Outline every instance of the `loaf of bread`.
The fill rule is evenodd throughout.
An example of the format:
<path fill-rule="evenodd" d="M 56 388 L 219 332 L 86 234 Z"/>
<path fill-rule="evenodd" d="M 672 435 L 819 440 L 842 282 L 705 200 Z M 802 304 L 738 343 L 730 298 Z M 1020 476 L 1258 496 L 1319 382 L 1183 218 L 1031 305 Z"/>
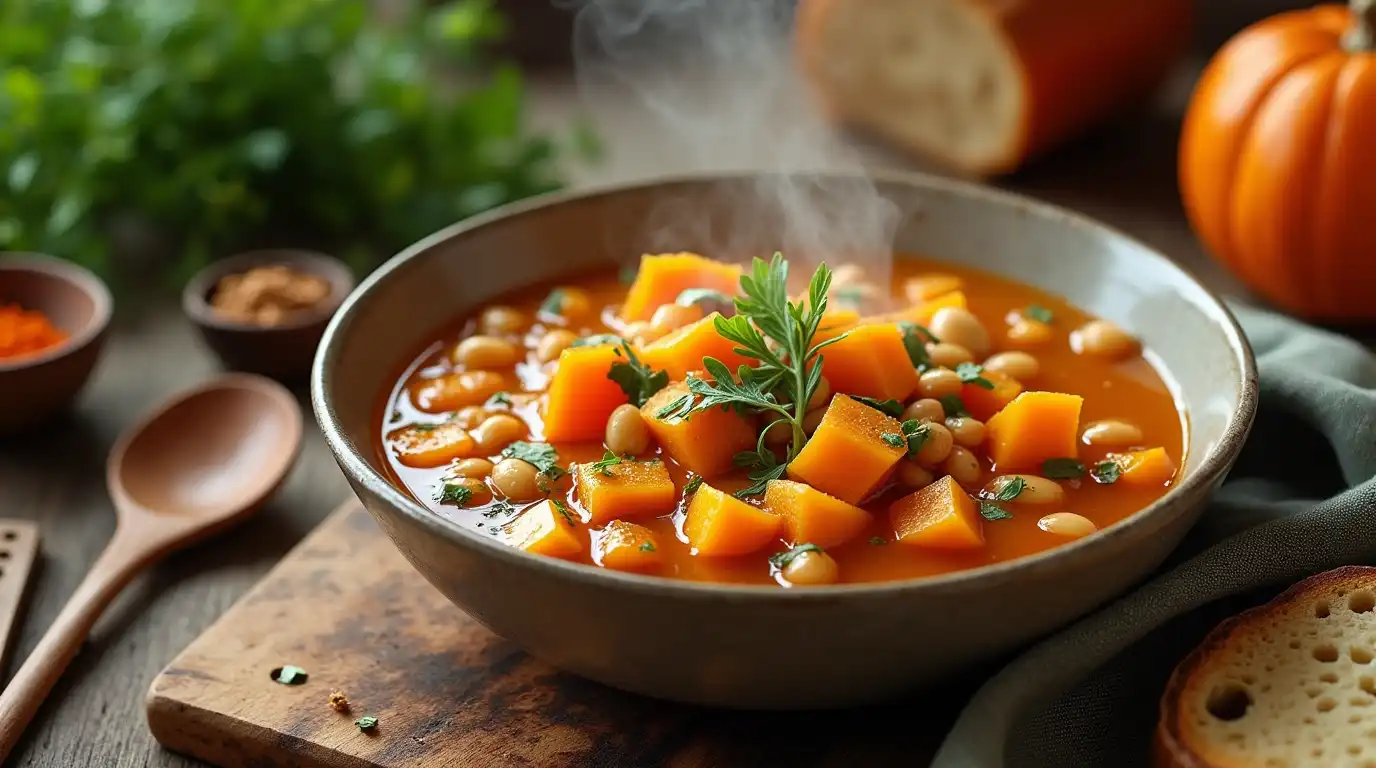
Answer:
<path fill-rule="evenodd" d="M 1306 766 L 1376 768 L 1376 597 L 1376 567 L 1345 567 L 1302 581 L 1266 605 L 1245 612 L 1221 624 L 1176 669 L 1162 699 L 1157 734 L 1157 764 L 1163 768 L 1295 768 Z"/>
<path fill-rule="evenodd" d="M 800 0 L 794 44 L 799 65 L 827 111 L 838 121 L 870 132 L 963 174 L 981 176 L 1013 171 L 1029 157 L 1054 146 L 1141 97 L 1158 82 L 1189 39 L 1190 0 Z"/>

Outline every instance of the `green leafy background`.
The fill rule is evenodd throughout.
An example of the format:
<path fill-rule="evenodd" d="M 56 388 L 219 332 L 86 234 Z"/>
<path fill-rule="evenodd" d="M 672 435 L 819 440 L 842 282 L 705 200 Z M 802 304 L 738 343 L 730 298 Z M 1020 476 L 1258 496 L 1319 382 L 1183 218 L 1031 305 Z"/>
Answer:
<path fill-rule="evenodd" d="M 0 0 L 0 250 L 35 250 L 70 258 L 109 277 L 120 272 L 176 282 L 214 257 L 257 244 L 306 245 L 341 252 L 359 269 L 447 224 L 500 204 L 560 187 L 559 160 L 565 149 L 595 154 L 593 137 L 576 129 L 559 138 L 531 134 L 523 125 L 524 84 L 517 68 L 484 63 L 484 47 L 503 33 L 503 21 L 489 0 L 464 0 L 435 7 L 408 6 L 381 17 L 365 0 Z"/>

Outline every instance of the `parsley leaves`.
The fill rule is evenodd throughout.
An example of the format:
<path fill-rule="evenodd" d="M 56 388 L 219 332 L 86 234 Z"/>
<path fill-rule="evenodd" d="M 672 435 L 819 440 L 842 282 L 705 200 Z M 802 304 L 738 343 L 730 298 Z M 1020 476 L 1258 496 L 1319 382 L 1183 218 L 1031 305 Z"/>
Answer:
<path fill-rule="evenodd" d="M 1044 461 L 1042 465 L 1042 474 L 1048 478 L 1057 479 L 1075 479 L 1083 476 L 1086 470 L 1085 466 L 1075 458 L 1052 458 Z"/>
<path fill-rule="evenodd" d="M 535 466 L 543 476 L 553 479 L 557 479 L 568 473 L 559 464 L 559 458 L 556 449 L 548 443 L 535 443 L 524 441 L 518 441 L 510 444 L 501 453 L 501 457 L 519 459 Z"/>
<path fill-rule="evenodd" d="M 569 526 L 570 527 L 575 527 L 575 522 L 573 514 L 567 504 L 557 499 L 550 499 L 551 504 Z"/>
<path fill-rule="evenodd" d="M 924 372 L 934 366 L 926 349 L 926 342 L 939 343 L 937 337 L 929 330 L 923 326 L 909 321 L 902 321 L 897 324 L 902 333 L 904 346 L 913 365 L 919 372 Z"/>
<path fill-rule="evenodd" d="M 979 500 L 979 512 L 984 519 L 991 521 L 997 521 L 1001 520 L 1012 519 L 1013 515 L 1002 507 L 989 501 Z"/>
<path fill-rule="evenodd" d="M 497 392 L 489 398 L 486 404 L 487 406 L 504 405 L 509 407 L 513 405 L 512 397 L 506 392 Z"/>
<path fill-rule="evenodd" d="M 1022 310 L 1021 314 L 1033 320 L 1048 324 L 1054 321 L 1053 314 L 1051 310 L 1043 306 L 1033 304 Z"/>
<path fill-rule="evenodd" d="M 610 467 L 634 460 L 629 456 L 621 457 L 609 450 L 605 450 L 602 459 L 589 465 L 591 470 L 599 472 L 603 475 L 609 477 L 613 476 Z"/>
<path fill-rule="evenodd" d="M 867 397 L 855 395 L 850 396 L 858 402 L 893 417 L 897 417 L 901 415 L 904 409 L 903 405 L 899 400 L 891 399 L 882 401 Z"/>
<path fill-rule="evenodd" d="M 562 312 L 565 295 L 564 290 L 554 288 L 538 308 L 538 312 L 544 314 L 558 316 L 562 316 Z"/>
<path fill-rule="evenodd" d="M 916 456 L 931 436 L 931 430 L 928 422 L 911 419 L 901 423 L 901 428 L 905 441 L 908 456 Z"/>
<path fill-rule="evenodd" d="M 653 371 L 641 361 L 628 344 L 622 340 L 618 348 L 618 354 L 624 354 L 627 359 L 613 363 L 607 375 L 608 378 L 617 383 L 633 405 L 640 408 L 652 396 L 668 385 L 669 377 L 666 370 Z"/>
<path fill-rule="evenodd" d="M 950 418 L 958 418 L 971 416 L 969 412 L 960 396 L 952 394 L 940 397 L 939 400 L 947 417 Z"/>
<path fill-rule="evenodd" d="M 987 520 L 994 521 L 1009 519 L 1013 518 L 1013 514 L 995 502 L 1006 502 L 1015 500 L 1026 488 L 1026 482 L 1022 477 L 1014 476 L 1001 483 L 992 495 L 992 500 L 979 499 L 979 510 L 982 517 Z"/>
<path fill-rule="evenodd" d="M 656 548 L 652 541 L 646 541 L 639 545 L 638 549 L 643 552 L 655 552 Z"/>
<path fill-rule="evenodd" d="M 957 365 L 954 372 L 959 376 L 961 382 L 975 385 L 984 389 L 990 390 L 994 389 L 994 383 L 982 375 L 984 371 L 983 367 L 978 364 L 970 362 L 964 362 Z"/>
<path fill-rule="evenodd" d="M 359 718 L 355 721 L 355 725 L 362 731 L 370 731 L 376 728 L 379 722 L 377 717 L 373 716 L 364 716 Z"/>
<path fill-rule="evenodd" d="M 774 567 L 782 570 L 788 566 L 794 559 L 803 554 L 809 552 L 816 552 L 821 553 L 825 551 L 822 548 L 812 543 L 801 543 L 784 552 L 777 553 L 769 557 L 769 563 Z"/>
<path fill-rule="evenodd" d="M 1110 460 L 1106 460 L 1095 464 L 1090 473 L 1091 478 L 1096 482 L 1102 484 L 1112 484 L 1116 482 L 1121 475 L 1121 465 L 1116 461 Z"/>
<path fill-rule="evenodd" d="M 704 481 L 703 477 L 699 475 L 694 475 L 685 485 L 683 491 L 683 496 L 688 496 L 694 493 L 703 485 Z"/>
<path fill-rule="evenodd" d="M 451 482 L 444 482 L 441 486 L 435 500 L 441 504 L 453 504 L 461 507 L 466 506 L 473 496 L 472 490 L 466 486 Z"/>
<path fill-rule="evenodd" d="M 892 447 L 901 448 L 906 445 L 906 441 L 901 434 L 889 433 L 882 433 L 881 438 L 884 442 Z"/>

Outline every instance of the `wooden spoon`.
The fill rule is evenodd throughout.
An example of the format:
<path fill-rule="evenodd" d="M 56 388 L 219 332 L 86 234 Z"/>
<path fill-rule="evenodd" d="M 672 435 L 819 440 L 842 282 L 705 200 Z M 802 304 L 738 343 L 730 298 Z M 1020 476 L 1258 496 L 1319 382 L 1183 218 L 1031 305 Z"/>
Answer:
<path fill-rule="evenodd" d="M 289 392 L 268 378 L 231 373 L 175 397 L 121 437 L 109 457 L 106 481 L 118 515 L 114 536 L 40 642 L 0 696 L 0 763 L 6 758 L 30 720 L 78 650 L 104 609 L 137 574 L 171 552 L 217 532 L 250 514 L 280 486 L 300 451 L 303 415 Z"/>

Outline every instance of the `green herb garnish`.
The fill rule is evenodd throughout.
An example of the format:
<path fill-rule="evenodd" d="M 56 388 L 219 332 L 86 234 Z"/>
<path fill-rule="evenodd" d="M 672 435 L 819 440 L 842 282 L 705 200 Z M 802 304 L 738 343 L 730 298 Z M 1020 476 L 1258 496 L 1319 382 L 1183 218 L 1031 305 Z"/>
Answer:
<path fill-rule="evenodd" d="M 1121 474 L 1121 467 L 1118 462 L 1111 460 L 1105 460 L 1096 464 L 1090 472 L 1090 475 L 1095 482 L 1102 484 L 1113 484 L 1118 480 Z"/>
<path fill-rule="evenodd" d="M 890 543 L 888 539 L 881 537 L 876 536 L 869 539 L 869 544 L 876 546 L 881 546 L 886 545 Z"/>
<path fill-rule="evenodd" d="M 998 505 L 988 501 L 981 500 L 979 503 L 979 512 L 984 519 L 991 521 L 996 521 L 1010 519 L 1014 516 L 1010 512 Z"/>
<path fill-rule="evenodd" d="M 641 544 L 638 549 L 643 552 L 655 552 L 656 549 L 653 543 L 649 541 L 646 541 Z"/>
<path fill-rule="evenodd" d="M 503 515 L 513 515 L 518 511 L 516 507 L 509 502 L 504 500 L 493 501 L 490 507 L 482 512 L 482 516 L 490 518 Z"/>
<path fill-rule="evenodd" d="M 751 485 L 737 491 L 733 495 L 741 499 L 762 494 L 766 491 L 769 482 L 783 477 L 787 469 L 787 463 L 779 463 L 771 450 L 763 449 L 755 451 L 747 451 L 736 454 L 734 460 L 735 466 L 752 468 L 747 477 L 752 481 Z"/>
<path fill-rule="evenodd" d="M 513 402 L 509 394 L 505 392 L 497 392 L 489 398 L 485 405 L 489 406 L 504 405 L 509 407 L 513 405 Z"/>
<path fill-rule="evenodd" d="M 902 334 L 904 346 L 913 365 L 917 370 L 923 372 L 935 367 L 926 349 L 927 339 L 934 343 L 939 343 L 936 337 L 925 327 L 909 321 L 902 321 L 897 324 Z"/>
<path fill-rule="evenodd" d="M 275 673 L 274 680 L 282 685 L 298 685 L 303 684 L 308 680 L 308 673 L 303 669 L 293 665 L 284 665 Z"/>
<path fill-rule="evenodd" d="M 556 449 L 548 443 L 535 443 L 524 441 L 516 441 L 507 446 L 500 454 L 505 458 L 512 458 L 524 461 L 536 467 L 542 475 L 552 479 L 557 479 L 567 474 L 566 470 L 559 465 L 559 458 Z"/>
<path fill-rule="evenodd" d="M 443 504 L 453 504 L 461 507 L 466 506 L 473 496 L 472 489 L 456 483 L 446 482 L 441 485 L 439 492 L 436 497 L 437 502 Z"/>
<path fill-rule="evenodd" d="M 575 523 L 573 515 L 569 507 L 563 502 L 557 499 L 549 500 L 556 510 L 570 527 L 575 527 Z"/>
<path fill-rule="evenodd" d="M 439 422 L 437 423 L 419 423 L 411 425 L 411 429 L 420 432 L 428 432 L 433 431 L 449 422 Z"/>
<path fill-rule="evenodd" d="M 853 309 L 859 309 L 863 303 L 864 293 L 862 289 L 858 286 L 844 286 L 836 289 L 832 294 L 837 302 Z"/>
<path fill-rule="evenodd" d="M 970 362 L 965 362 L 957 365 L 955 371 L 959 377 L 962 383 L 968 383 L 989 390 L 994 389 L 994 383 L 982 375 L 984 371 L 983 367 L 978 364 Z"/>
<path fill-rule="evenodd" d="M 916 456 L 931 436 L 930 424 L 924 421 L 908 420 L 901 423 L 901 430 L 905 440 L 907 455 L 911 457 Z"/>
<path fill-rule="evenodd" d="M 811 543 L 801 543 L 784 552 L 777 553 L 769 557 L 769 563 L 773 566 L 781 570 L 785 568 L 795 559 L 804 553 L 813 552 L 823 553 L 825 551 L 820 547 Z"/>
<path fill-rule="evenodd" d="M 609 477 L 613 476 L 610 467 L 632 460 L 629 456 L 623 457 L 617 455 L 609 450 L 606 450 L 602 459 L 596 462 L 590 463 L 590 468 L 595 471 L 599 472 L 603 475 Z"/>
<path fill-rule="evenodd" d="M 1042 472 L 1046 477 L 1054 479 L 1075 479 L 1083 476 L 1086 470 L 1084 464 L 1073 458 L 1052 458 L 1044 461 L 1042 465 Z"/>
<path fill-rule="evenodd" d="M 681 292 L 675 301 L 678 306 L 692 306 L 706 304 L 719 304 L 723 306 L 731 306 L 732 298 L 724 293 L 713 289 L 691 288 Z"/>
<path fill-rule="evenodd" d="M 378 724 L 378 718 L 374 716 L 364 716 L 359 718 L 355 721 L 355 725 L 361 730 L 366 732 L 375 729 Z"/>
<path fill-rule="evenodd" d="M 1027 317 L 1040 322 L 1050 324 L 1053 320 L 1053 312 L 1046 307 L 1034 304 L 1027 307 L 1023 310 L 1021 314 Z"/>
<path fill-rule="evenodd" d="M 538 308 L 539 313 L 558 316 L 562 316 L 562 308 L 565 295 L 564 290 L 554 288 Z"/>
<path fill-rule="evenodd" d="M 903 435 L 892 433 L 881 433 L 881 438 L 884 442 L 892 447 L 901 448 L 906 445 L 906 441 Z"/>
<path fill-rule="evenodd" d="M 956 395 L 946 395 L 939 398 L 939 400 L 947 417 L 952 418 L 969 417 L 970 414 L 960 396 Z"/>
<path fill-rule="evenodd" d="M 852 399 L 874 409 L 893 417 L 896 417 L 902 414 L 904 407 L 900 401 L 892 399 L 882 401 L 862 396 L 851 395 Z"/>
<path fill-rule="evenodd" d="M 666 370 L 653 371 L 640 360 L 628 344 L 622 341 L 618 348 L 618 355 L 624 354 L 627 360 L 614 362 L 606 376 L 618 385 L 627 396 L 630 402 L 637 407 L 643 406 L 648 399 L 668 385 L 669 377 Z"/>
<path fill-rule="evenodd" d="M 685 485 L 683 491 L 683 495 L 686 496 L 693 494 L 704 484 L 704 478 L 699 475 L 694 475 Z"/>
<path fill-rule="evenodd" d="M 992 496 L 993 500 L 998 501 L 1011 501 L 1015 499 L 1025 490 L 1027 483 L 1022 477 L 1014 476 L 1000 485 L 998 489 Z"/>
<path fill-rule="evenodd" d="M 571 343 L 569 347 L 599 346 L 613 344 L 621 344 L 625 342 L 621 337 L 613 334 L 598 334 L 580 338 Z"/>

